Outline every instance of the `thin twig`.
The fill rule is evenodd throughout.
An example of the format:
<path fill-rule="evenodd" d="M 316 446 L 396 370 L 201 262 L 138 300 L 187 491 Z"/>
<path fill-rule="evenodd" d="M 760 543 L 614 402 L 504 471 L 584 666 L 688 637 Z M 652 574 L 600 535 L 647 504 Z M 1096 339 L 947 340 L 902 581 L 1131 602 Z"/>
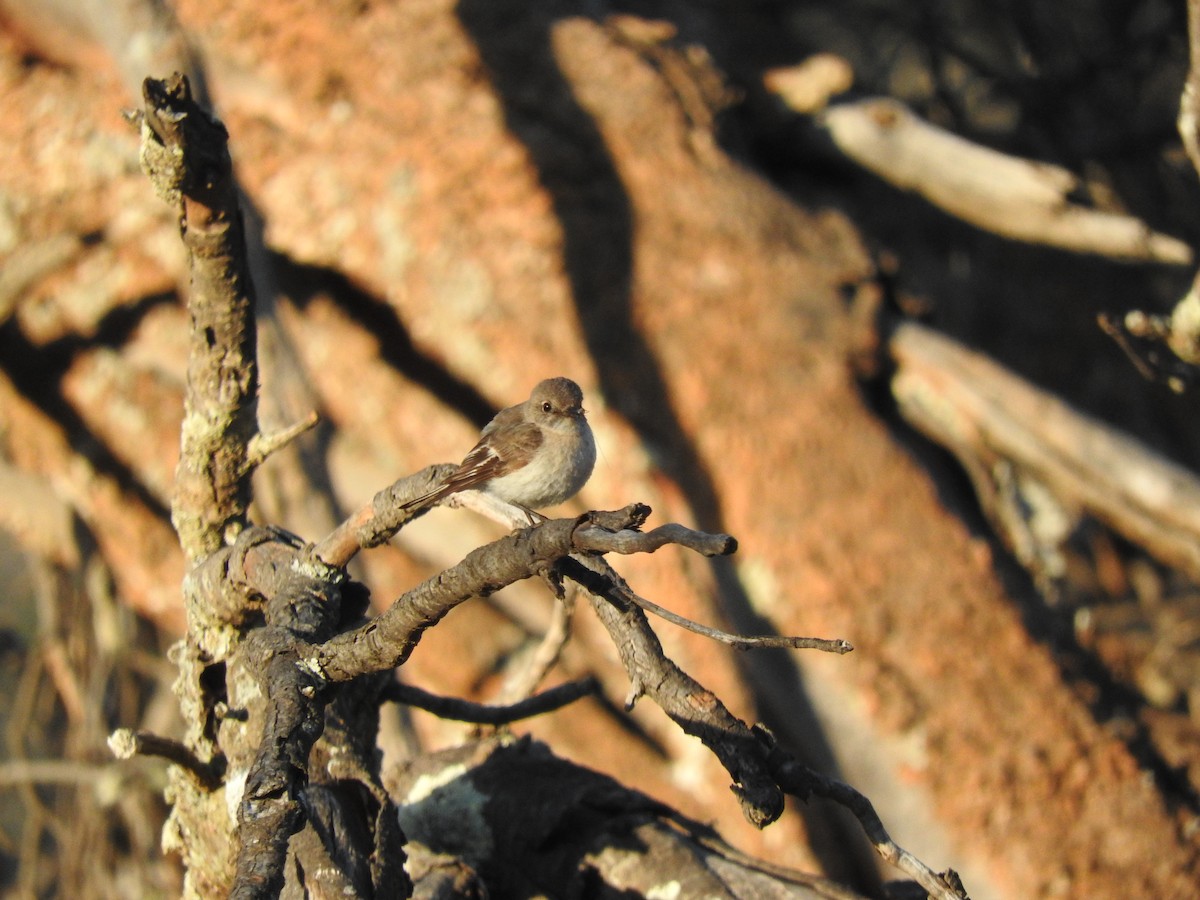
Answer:
<path fill-rule="evenodd" d="M 421 709 L 443 718 L 483 725 L 502 725 L 550 712 L 595 693 L 598 688 L 597 680 L 591 677 L 557 686 L 513 704 L 501 705 L 482 704 L 430 693 L 414 686 L 395 682 L 389 684 L 383 692 L 382 698 Z"/>
<path fill-rule="evenodd" d="M 317 411 L 311 411 L 306 417 L 286 427 L 266 433 L 260 431 L 254 435 L 249 444 L 247 456 L 243 464 L 248 472 L 263 463 L 269 456 L 285 447 L 301 435 L 315 427 L 319 420 Z"/>
<path fill-rule="evenodd" d="M 563 596 L 554 602 L 550 623 L 537 647 L 523 667 L 509 678 L 500 693 L 500 700 L 507 703 L 514 703 L 532 696 L 538 685 L 542 683 L 558 660 L 570 636 L 578 589 L 574 583 L 563 585 Z"/>
<path fill-rule="evenodd" d="M 200 760 L 184 743 L 145 731 L 136 731 L 126 728 L 119 728 L 108 737 L 108 746 L 117 759 L 127 760 L 139 755 L 160 757 L 177 765 L 196 776 L 203 785 L 214 790 L 221 786 L 221 775 L 219 768 Z"/>
<path fill-rule="evenodd" d="M 935 900 L 965 900 L 968 895 L 954 886 L 962 887 L 957 875 L 950 870 L 943 874 L 937 872 L 895 842 L 888 833 L 869 799 L 850 785 L 817 773 L 810 773 L 812 793 L 835 802 L 847 809 L 858 819 L 871 843 L 883 859 L 918 882 Z M 785 783 L 784 789 L 789 790 Z"/>
<path fill-rule="evenodd" d="M 808 768 L 778 746 L 770 732 L 761 726 L 754 726 L 754 733 L 768 750 L 767 762 L 781 789 L 803 800 L 815 795 L 831 800 L 849 810 L 858 820 L 869 840 L 883 859 L 918 882 L 936 900 L 967 900 L 968 896 L 955 872 L 938 873 L 895 842 L 887 831 L 869 799 L 849 785 Z"/>
<path fill-rule="evenodd" d="M 617 572 L 608 566 L 608 575 L 614 588 L 622 598 L 648 612 L 687 630 L 740 650 L 767 648 L 814 649 L 841 655 L 854 650 L 851 643 L 843 639 L 827 639 L 793 636 L 746 636 L 734 634 L 695 622 L 638 595 Z M 718 535 L 711 535 L 707 537 L 725 537 Z M 661 531 L 669 526 L 654 530 Z"/>
<path fill-rule="evenodd" d="M 636 594 L 625 584 L 623 594 L 628 600 L 646 611 L 685 629 L 740 650 L 768 648 L 813 649 L 841 655 L 853 651 L 853 644 L 843 639 L 827 639 L 793 636 L 745 636 L 729 633 L 688 619 Z"/>

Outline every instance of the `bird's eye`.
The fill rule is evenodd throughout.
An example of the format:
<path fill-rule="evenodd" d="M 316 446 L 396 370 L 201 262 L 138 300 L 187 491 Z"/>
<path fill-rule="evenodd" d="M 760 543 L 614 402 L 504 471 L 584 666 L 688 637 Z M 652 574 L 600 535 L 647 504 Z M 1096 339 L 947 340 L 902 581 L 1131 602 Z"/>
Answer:
<path fill-rule="evenodd" d="M 544 401 L 541 407 L 544 413 L 550 413 L 553 408 L 552 404 L 548 401 Z"/>

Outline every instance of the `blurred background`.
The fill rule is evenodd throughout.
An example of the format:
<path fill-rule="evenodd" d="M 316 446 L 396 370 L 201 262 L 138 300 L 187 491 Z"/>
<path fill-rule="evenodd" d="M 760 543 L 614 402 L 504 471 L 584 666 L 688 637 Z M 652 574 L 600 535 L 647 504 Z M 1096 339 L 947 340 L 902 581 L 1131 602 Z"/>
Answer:
<path fill-rule="evenodd" d="M 0 685 L 0 885 L 13 896 L 175 896 L 179 863 L 161 852 L 163 766 L 112 761 L 104 740 L 119 725 L 180 733 L 167 650 L 185 629 L 179 586 L 184 567 L 168 519 L 186 367 L 186 261 L 173 214 L 138 169 L 138 136 L 120 113 L 139 104 L 142 78 L 186 69 L 227 127 L 246 202 L 258 294 L 264 425 L 283 426 L 317 409 L 322 424 L 258 473 L 256 516 L 315 540 L 390 481 L 432 462 L 459 460 L 487 419 L 549 374 L 580 381 L 601 450 L 595 476 L 567 513 L 647 501 L 655 517 L 737 536 L 737 557 L 709 563 L 672 550 L 616 563 L 638 593 L 692 618 L 745 631 L 846 638 L 856 652 L 828 659 L 776 651 L 742 655 L 657 623 L 667 653 L 747 721 L 764 721 L 812 766 L 844 778 L 870 796 L 896 840 L 936 869 L 957 868 L 975 898 L 1191 896 L 1200 880 L 1200 638 L 1195 573 L 1043 480 L 1004 504 L 1005 484 L 1027 485 L 1020 458 L 976 435 L 948 448 L 905 417 L 891 327 L 914 321 L 1136 443 L 1136 458 L 1169 472 L 1186 519 L 1200 439 L 1194 396 L 1144 378 L 1096 319 L 1136 308 L 1167 315 L 1196 274 L 1189 259 L 1116 259 L 1017 242 L 966 224 L 855 163 L 831 138 L 822 105 L 892 97 L 926 122 L 1001 154 L 1055 164 L 1078 178 L 1065 199 L 1195 245 L 1200 186 L 1174 126 L 1188 61 L 1186 6 L 1164 0 L 1027 2 L 554 2 L 209 0 L 0 0 Z M 852 821 L 822 803 L 795 808 L 761 834 L 742 821 L 721 767 L 654 709 L 621 710 L 628 684 L 603 631 L 583 609 L 550 683 L 595 673 L 604 696 L 515 728 L 715 826 L 747 853 L 842 879 L 869 894 L 886 878 Z M 439 692 L 497 701 L 519 684 L 553 612 L 545 590 L 528 584 L 461 607 L 428 634 L 399 678 Z M 497 533 L 466 511 L 437 510 L 357 564 L 379 607 Z M 380 741 L 392 759 L 466 740 L 467 729 L 413 711 L 388 722 Z M 839 74 L 811 112 L 784 103 L 768 76 L 822 56 Z M 1062 522 L 1043 545 L 1035 525 L 1044 507 Z M 934 370 L 935 401 L 962 372 Z M 1185 557 L 1200 537 L 1180 524 Z M 1003 524 L 1013 508 L 1029 529 Z"/>

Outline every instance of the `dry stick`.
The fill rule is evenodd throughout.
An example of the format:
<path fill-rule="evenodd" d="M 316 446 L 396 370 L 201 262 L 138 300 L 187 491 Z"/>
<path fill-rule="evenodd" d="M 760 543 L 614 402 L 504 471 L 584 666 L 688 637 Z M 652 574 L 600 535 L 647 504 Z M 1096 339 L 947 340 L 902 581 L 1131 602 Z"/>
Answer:
<path fill-rule="evenodd" d="M 812 780 L 809 786 L 813 794 L 832 800 L 850 811 L 859 821 L 869 840 L 883 859 L 918 882 L 935 900 L 963 900 L 968 897 L 956 874 L 951 870 L 944 874 L 938 873 L 893 840 L 883 825 L 869 799 L 848 784 L 816 773 L 809 773 Z M 783 783 L 784 791 L 793 792 L 787 783 Z"/>
<path fill-rule="evenodd" d="M 681 670 L 664 653 L 641 608 L 627 601 L 615 584 L 616 574 L 604 559 L 577 554 L 560 562 L 560 570 L 588 592 L 594 610 L 609 632 L 632 683 L 628 707 L 640 696 L 648 696 L 686 733 L 700 739 L 717 758 L 733 779 L 732 789 L 737 796 L 744 816 L 759 829 L 776 820 L 783 810 L 783 796 L 766 766 L 764 751 L 745 724 L 730 713 L 721 700 Z"/>
<path fill-rule="evenodd" d="M 171 518 L 190 563 L 213 551 L 246 524 L 251 488 L 248 449 L 257 432 L 258 380 L 253 288 L 245 256 L 243 228 L 225 128 L 194 101 L 187 78 L 178 73 L 164 80 L 145 79 L 143 109 L 132 116 L 142 130 L 142 166 L 160 196 L 178 211 L 182 240 L 188 252 L 191 289 L 187 298 L 190 323 L 187 384 L 180 459 L 176 471 Z"/>
<path fill-rule="evenodd" d="M 766 636 L 745 636 L 729 633 L 688 619 L 638 595 L 613 571 L 617 581 L 616 588 L 624 598 L 645 611 L 692 632 L 728 645 L 737 650 L 746 650 L 760 648 L 814 649 L 841 655 L 854 650 L 853 646 L 845 639 L 827 639 L 793 636 L 770 635 Z"/>
<path fill-rule="evenodd" d="M 108 744 L 116 759 L 130 759 L 137 755 L 161 757 L 194 774 L 207 789 L 214 790 L 221 786 L 221 774 L 218 768 L 199 759 L 190 748 L 178 741 L 145 731 L 136 731 L 126 728 L 119 728 L 108 737 Z"/>
<path fill-rule="evenodd" d="M 312 411 L 304 418 L 286 427 L 266 433 L 260 432 L 253 437 L 249 446 L 245 465 L 251 470 L 261 464 L 271 455 L 287 446 L 298 437 L 315 427 L 320 419 L 316 411 Z"/>
<path fill-rule="evenodd" d="M 507 679 L 500 693 L 500 699 L 512 703 L 530 697 L 558 661 L 571 633 L 571 625 L 575 611 L 577 587 L 573 584 L 561 586 L 561 594 L 555 602 L 550 623 L 536 649 L 522 668 Z"/>
<path fill-rule="evenodd" d="M 721 534 L 705 534 L 702 542 L 686 535 L 690 530 L 679 524 L 671 523 L 656 528 L 649 532 L 622 530 L 614 533 L 598 528 L 581 528 L 576 534 L 576 544 L 587 549 L 603 547 L 622 554 L 651 553 L 667 544 L 691 541 L 690 548 L 706 556 L 727 555 L 736 551 L 736 541 L 732 536 Z M 636 594 L 611 567 L 609 573 L 615 587 L 627 601 L 680 627 L 741 650 L 765 648 L 813 649 L 841 654 L 853 651 L 853 646 L 845 639 L 826 639 L 790 636 L 745 636 L 732 634 L 688 619 Z"/>
<path fill-rule="evenodd" d="M 423 512 L 403 509 L 404 503 L 429 491 L 457 467 L 451 464 L 442 464 L 429 467 L 415 474 L 401 478 L 388 487 L 380 491 L 366 504 L 354 512 L 327 536 L 314 545 L 313 555 L 329 566 L 345 567 L 360 550 L 380 545 L 392 537 L 403 525 Z"/>
<path fill-rule="evenodd" d="M 554 687 L 515 703 L 504 705 L 481 704 L 431 693 L 411 685 L 394 682 L 388 684 L 382 694 L 382 699 L 401 703 L 424 710 L 442 718 L 482 725 L 502 725 L 554 711 L 587 696 L 595 694 L 598 689 L 597 681 L 590 677 Z"/>
<path fill-rule="evenodd" d="M 941 875 L 900 846 L 890 837 L 869 799 L 849 785 L 809 769 L 776 745 L 773 736 L 759 725 L 753 731 L 768 753 L 768 763 L 772 773 L 784 791 L 806 801 L 813 794 L 833 801 L 846 808 L 858 819 L 870 841 L 883 859 L 914 879 L 936 900 L 965 900 L 967 895 L 953 870 Z"/>
<path fill-rule="evenodd" d="M 1070 171 L 1048 163 L 1009 156 L 970 142 L 923 120 L 898 101 L 879 97 L 832 105 L 817 118 L 841 152 L 865 168 L 899 188 L 915 192 L 955 217 L 1007 238 L 1083 253 L 1097 254 L 1119 260 L 1187 264 L 1192 261 L 1192 251 L 1183 241 L 1155 231 L 1136 217 L 1085 207 L 1071 201 L 1070 193 L 1078 187 L 1078 180 Z"/>
<path fill-rule="evenodd" d="M 1007 460 L 1045 486 L 1068 510 L 1085 510 L 1162 561 L 1200 578 L 1200 478 L 1185 468 L 1161 457 L 1128 435 L 1080 413 L 1056 397 L 1020 379 L 991 360 L 917 323 L 905 322 L 896 328 L 888 345 L 896 368 L 891 387 L 902 416 L 913 426 L 957 455 L 969 471 L 991 472 L 998 460 Z M 983 485 L 981 500 L 988 506 L 987 485 Z"/>
<path fill-rule="evenodd" d="M 668 544 L 681 544 L 707 557 L 729 555 L 737 551 L 737 541 L 731 535 L 696 532 L 674 522 L 657 527 L 649 532 L 627 529 L 616 530 L 600 527 L 586 527 L 579 530 L 576 536 L 576 545 L 581 551 L 594 550 L 602 552 L 614 552 L 627 555 L 637 553 L 652 553 Z"/>

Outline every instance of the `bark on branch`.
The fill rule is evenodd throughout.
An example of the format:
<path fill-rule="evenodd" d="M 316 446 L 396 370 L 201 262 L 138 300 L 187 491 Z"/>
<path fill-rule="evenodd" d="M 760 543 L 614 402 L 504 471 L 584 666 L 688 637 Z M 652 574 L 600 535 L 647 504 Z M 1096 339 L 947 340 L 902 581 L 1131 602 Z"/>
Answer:
<path fill-rule="evenodd" d="M 721 700 L 681 670 L 665 654 L 642 609 L 624 600 L 620 587 L 624 582 L 604 560 L 575 556 L 564 562 L 563 572 L 587 590 L 594 610 L 615 644 L 632 683 L 626 705 L 629 709 L 642 695 L 650 698 L 686 733 L 699 738 L 719 760 L 733 779 L 731 787 L 747 820 L 760 829 L 776 820 L 783 810 L 783 796 L 766 767 L 765 756 L 747 725 L 730 713 Z"/>
<path fill-rule="evenodd" d="M 188 560 L 193 561 L 212 551 L 244 527 L 250 498 L 250 447 L 257 431 L 258 378 L 253 288 L 246 260 L 244 232 L 225 128 L 193 99 L 187 77 L 177 74 L 162 80 L 150 78 L 144 82 L 144 108 L 133 116 L 142 131 L 142 166 L 159 195 L 178 210 L 181 235 L 188 254 L 191 287 L 188 298 L 190 321 L 187 387 L 180 459 L 176 473 L 171 517 Z"/>
<path fill-rule="evenodd" d="M 956 872 L 937 873 L 895 842 L 890 836 L 868 798 L 849 785 L 808 768 L 776 745 L 773 736 L 765 729 L 756 726 L 755 734 L 767 750 L 769 767 L 783 790 L 803 800 L 815 795 L 831 800 L 846 808 L 858 819 L 871 843 L 882 858 L 916 880 L 934 900 L 967 900 L 968 895 Z"/>
<path fill-rule="evenodd" d="M 344 567 L 358 551 L 386 540 L 411 518 L 402 504 L 445 474 L 441 466 L 398 481 L 313 547 L 278 529 L 248 527 L 251 470 L 273 448 L 303 426 L 261 437 L 258 430 L 254 316 L 242 227 L 223 126 L 197 107 L 182 76 L 146 83 L 146 106 L 141 115 L 145 167 L 160 193 L 177 207 L 192 274 L 190 361 L 182 460 L 177 471 L 174 522 L 191 564 L 185 586 L 190 633 L 175 651 L 179 692 L 190 732 L 182 745 L 119 734 L 115 747 L 125 753 L 161 753 L 176 761 L 171 784 L 175 807 L 167 833 L 185 851 L 190 893 L 252 898 L 276 896 L 289 880 L 308 894 L 376 896 L 410 891 L 396 805 L 382 784 L 376 740 L 379 704 L 399 692 L 383 690 L 392 670 L 406 661 L 425 632 L 459 604 L 537 575 L 560 595 L 564 577 L 582 585 L 617 649 L 632 683 L 627 706 L 644 696 L 657 703 L 684 732 L 699 738 L 727 770 L 746 819 L 761 828 L 782 812 L 783 794 L 766 745 L 716 697 L 666 657 L 642 607 L 660 609 L 638 597 L 601 556 L 606 553 L 649 553 L 671 543 L 708 556 L 733 553 L 736 540 L 671 524 L 642 532 L 650 510 L 642 504 L 524 527 L 471 553 L 459 563 L 400 596 L 385 613 L 364 623 L 367 591 L 347 577 Z M 712 636 L 740 646 L 813 646 L 845 653 L 849 644 L 796 638 L 743 638 L 708 629 Z M 501 712 L 466 709 L 466 713 L 495 720 L 535 712 L 580 693 L 572 688 Z M 451 502 L 469 504 L 487 499 L 464 492 Z M 489 509 L 502 517 L 520 511 Z"/>

